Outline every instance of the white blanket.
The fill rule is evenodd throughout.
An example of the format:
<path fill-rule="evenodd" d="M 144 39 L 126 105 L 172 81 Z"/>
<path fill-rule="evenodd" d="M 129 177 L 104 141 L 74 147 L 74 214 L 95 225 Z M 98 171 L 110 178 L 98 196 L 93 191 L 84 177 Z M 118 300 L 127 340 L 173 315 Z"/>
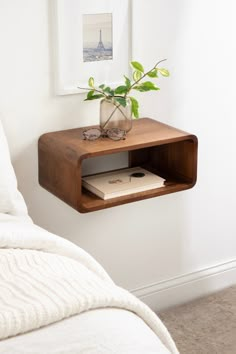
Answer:
<path fill-rule="evenodd" d="M 40 228 L 30 223 L 23 223 L 15 219 L 14 223 L 8 216 L 2 216 L 0 226 L 0 339 L 6 338 L 30 331 L 79 313 L 92 309 L 114 307 L 128 310 L 133 312 L 142 318 L 156 334 L 171 353 L 178 353 L 174 343 L 164 325 L 148 307 L 124 289 L 117 287 L 98 263 L 84 251 L 71 243 Z"/>

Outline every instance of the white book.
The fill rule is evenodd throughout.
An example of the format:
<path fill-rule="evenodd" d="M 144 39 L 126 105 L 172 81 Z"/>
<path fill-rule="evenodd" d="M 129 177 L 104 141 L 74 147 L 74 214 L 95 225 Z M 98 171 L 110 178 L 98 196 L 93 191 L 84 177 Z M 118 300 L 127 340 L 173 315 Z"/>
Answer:
<path fill-rule="evenodd" d="M 105 200 L 122 196 L 144 191 L 162 187 L 164 186 L 165 179 L 146 170 L 140 167 L 133 167 L 135 168 L 130 168 L 88 176 L 82 178 L 82 186 L 86 189 L 90 191 L 99 197 Z"/>

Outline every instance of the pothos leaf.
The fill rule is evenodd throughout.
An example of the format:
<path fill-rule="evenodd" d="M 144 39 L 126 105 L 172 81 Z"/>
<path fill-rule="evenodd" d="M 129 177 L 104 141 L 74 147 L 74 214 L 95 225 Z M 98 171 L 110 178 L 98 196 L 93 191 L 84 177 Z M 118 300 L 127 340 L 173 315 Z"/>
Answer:
<path fill-rule="evenodd" d="M 115 94 L 119 95 L 120 94 L 126 94 L 128 90 L 126 86 L 122 85 L 124 86 L 118 86 L 115 90 Z"/>
<path fill-rule="evenodd" d="M 94 78 L 92 77 L 90 77 L 88 81 L 88 83 L 89 87 L 93 88 L 94 86 Z"/>
<path fill-rule="evenodd" d="M 159 70 L 155 69 L 153 70 L 148 73 L 147 74 L 148 77 L 153 78 L 157 78 L 158 76 L 158 71 Z"/>
<path fill-rule="evenodd" d="M 127 77 L 124 75 L 125 80 L 125 84 L 128 89 L 131 87 L 131 80 Z"/>
<path fill-rule="evenodd" d="M 132 114 L 135 118 L 139 118 L 139 104 L 137 100 L 133 97 L 130 97 L 131 103 L 131 108 Z"/>
<path fill-rule="evenodd" d="M 99 99 L 104 97 L 104 95 L 100 94 L 95 94 L 97 95 L 93 95 L 89 97 L 86 97 L 88 98 L 84 100 L 86 101 Z"/>
<path fill-rule="evenodd" d="M 141 79 L 143 75 L 141 71 L 136 70 L 136 71 L 133 72 L 133 78 L 135 82 Z"/>
<path fill-rule="evenodd" d="M 110 87 L 107 87 L 103 89 L 103 91 L 109 94 L 112 92 L 110 91 L 112 91 Z"/>
<path fill-rule="evenodd" d="M 162 76 L 167 77 L 170 75 L 169 71 L 167 69 L 163 68 L 157 70 L 161 73 Z"/>
<path fill-rule="evenodd" d="M 114 90 L 110 90 L 109 95 L 113 97 L 115 95 L 115 91 Z"/>
<path fill-rule="evenodd" d="M 124 107 L 128 106 L 127 105 L 126 99 L 121 97 L 114 97 L 115 101 Z"/>
<path fill-rule="evenodd" d="M 131 64 L 131 65 L 134 69 L 139 71 L 143 73 L 144 73 L 144 69 L 141 63 L 140 63 L 136 61 L 132 61 Z"/>
<path fill-rule="evenodd" d="M 90 90 L 92 91 L 89 91 L 87 95 L 87 99 L 89 99 L 93 96 L 95 91 L 94 90 Z"/>
<path fill-rule="evenodd" d="M 161 89 L 159 88 L 153 83 L 149 81 L 145 82 L 144 82 L 138 85 L 134 86 L 134 89 L 141 92 L 145 92 L 153 90 L 157 90 Z"/>

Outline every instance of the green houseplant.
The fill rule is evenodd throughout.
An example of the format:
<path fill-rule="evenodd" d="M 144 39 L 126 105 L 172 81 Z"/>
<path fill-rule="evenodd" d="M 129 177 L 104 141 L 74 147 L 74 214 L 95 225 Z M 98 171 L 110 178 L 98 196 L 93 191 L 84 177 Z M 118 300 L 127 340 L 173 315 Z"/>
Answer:
<path fill-rule="evenodd" d="M 132 128 L 132 118 L 139 118 L 139 104 L 138 99 L 130 95 L 132 91 L 146 92 L 151 91 L 156 91 L 160 90 L 152 80 L 159 78 L 159 74 L 165 77 L 169 77 L 169 71 L 158 65 L 167 59 L 165 59 L 156 63 L 156 65 L 146 72 L 142 64 L 136 61 L 132 61 L 130 64 L 132 68 L 132 79 L 131 79 L 124 75 L 124 84 L 114 88 L 112 88 L 104 84 L 100 84 L 99 86 L 95 86 L 95 82 L 93 77 L 90 77 L 88 81 L 88 88 L 79 88 L 88 91 L 85 101 L 101 99 L 100 108 L 100 126 L 103 131 L 115 127 L 126 131 L 127 132 Z"/>

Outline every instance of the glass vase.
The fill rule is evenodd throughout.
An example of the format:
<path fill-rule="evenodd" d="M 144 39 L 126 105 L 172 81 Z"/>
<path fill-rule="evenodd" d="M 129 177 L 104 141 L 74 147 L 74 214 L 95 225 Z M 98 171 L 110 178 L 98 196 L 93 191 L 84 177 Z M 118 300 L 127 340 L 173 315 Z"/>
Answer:
<path fill-rule="evenodd" d="M 113 128 L 117 128 L 125 131 L 128 132 L 131 130 L 132 126 L 132 118 L 131 103 L 129 99 L 127 99 L 127 103 L 126 107 L 124 107 L 112 98 L 110 99 L 105 98 L 100 101 L 100 128 L 103 130 L 107 130 Z"/>

